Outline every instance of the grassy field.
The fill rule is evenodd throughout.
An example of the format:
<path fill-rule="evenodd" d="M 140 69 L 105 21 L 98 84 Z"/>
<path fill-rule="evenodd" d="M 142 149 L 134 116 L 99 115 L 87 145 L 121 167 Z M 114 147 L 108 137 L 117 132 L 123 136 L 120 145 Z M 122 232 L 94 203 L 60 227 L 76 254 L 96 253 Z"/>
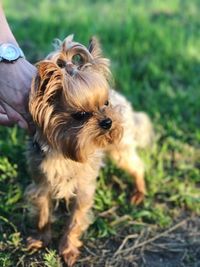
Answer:
<path fill-rule="evenodd" d="M 143 205 L 136 207 L 130 205 L 129 200 L 133 185 L 129 177 L 110 162 L 102 171 L 99 176 L 94 209 L 95 221 L 84 236 L 85 244 L 80 261 L 75 266 L 110 266 L 181 267 L 200 267 L 200 254 L 198 237 L 200 229 L 200 165 L 200 50 L 200 0 L 194 0 L 122 0 L 83 0 L 41 0 L 17 1 L 5 0 L 5 9 L 9 22 L 16 37 L 29 60 L 34 64 L 52 50 L 51 43 L 54 38 L 62 38 L 74 32 L 76 40 L 86 44 L 92 35 L 99 36 L 105 55 L 111 59 L 115 87 L 126 95 L 136 110 L 143 110 L 149 114 L 152 119 L 156 134 L 155 143 L 150 150 L 139 152 L 146 163 L 146 177 L 148 194 Z M 24 153 L 26 137 L 25 133 L 17 128 L 9 129 L 0 127 L 0 267 L 25 267 L 63 267 L 54 244 L 47 250 L 32 254 L 26 251 L 25 240 L 31 228 L 27 215 L 27 205 L 23 198 L 24 189 L 29 182 Z M 55 225 L 55 230 L 60 228 L 60 220 Z"/>

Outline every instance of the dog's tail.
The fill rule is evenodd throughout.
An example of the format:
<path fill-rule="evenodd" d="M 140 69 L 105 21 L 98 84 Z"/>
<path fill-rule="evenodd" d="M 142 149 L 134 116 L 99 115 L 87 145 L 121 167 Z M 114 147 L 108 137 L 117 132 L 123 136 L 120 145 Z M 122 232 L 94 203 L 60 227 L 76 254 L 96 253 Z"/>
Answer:
<path fill-rule="evenodd" d="M 140 148 L 144 148 L 153 144 L 154 136 L 154 132 L 152 123 L 150 119 L 146 113 L 142 112 L 134 112 L 134 113 L 133 117 L 135 126 L 134 129 L 134 137 L 136 142 L 136 146 Z"/>

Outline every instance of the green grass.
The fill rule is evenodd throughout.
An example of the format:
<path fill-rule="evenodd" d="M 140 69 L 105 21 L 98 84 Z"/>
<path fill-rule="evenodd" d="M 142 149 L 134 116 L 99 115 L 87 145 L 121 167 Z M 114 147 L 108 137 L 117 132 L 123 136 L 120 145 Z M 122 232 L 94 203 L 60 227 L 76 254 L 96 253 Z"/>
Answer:
<path fill-rule="evenodd" d="M 69 34 L 74 33 L 77 40 L 86 44 L 92 35 L 98 36 L 101 41 L 105 55 L 111 59 L 115 86 L 130 99 L 136 110 L 144 110 L 151 116 L 156 132 L 156 142 L 150 151 L 141 151 L 141 155 L 147 165 L 146 178 L 148 186 L 148 195 L 142 207 L 132 207 L 129 203 L 129 199 L 132 189 L 132 183 L 129 177 L 111 163 L 101 171 L 99 178 L 94 209 L 95 221 L 88 231 L 86 239 L 93 239 L 115 235 L 120 227 L 125 226 L 131 220 L 136 221 L 133 231 L 137 229 L 137 224 L 147 224 L 158 225 L 162 228 L 168 226 L 184 214 L 200 214 L 200 163 L 200 92 L 199 88 L 200 80 L 200 21 L 199 17 L 200 5 L 199 0 L 170 0 L 166 1 L 158 0 L 113 0 L 107 1 L 101 0 L 69 0 L 16 1 L 6 0 L 5 5 L 6 13 L 13 31 L 29 60 L 33 63 L 41 59 L 52 50 L 51 43 L 54 38 L 62 39 Z M 17 128 L 9 129 L 0 127 L 0 228 L 1 232 L 0 255 L 0 266 L 43 266 L 52 267 L 61 266 L 56 250 L 49 250 L 43 253 L 31 255 L 26 252 L 24 240 L 30 228 L 27 218 L 27 208 L 23 196 L 24 189 L 29 182 L 24 154 L 25 148 L 25 133 Z M 112 207 L 116 207 L 115 214 L 106 218 L 98 217 L 98 214 Z M 117 223 L 118 219 L 123 216 L 127 217 L 127 222 Z"/>

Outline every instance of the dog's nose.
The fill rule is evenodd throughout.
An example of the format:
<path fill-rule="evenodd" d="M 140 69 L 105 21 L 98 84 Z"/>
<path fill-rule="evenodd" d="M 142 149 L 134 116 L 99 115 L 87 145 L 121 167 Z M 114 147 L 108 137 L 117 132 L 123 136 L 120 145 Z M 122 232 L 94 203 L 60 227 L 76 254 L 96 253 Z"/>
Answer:
<path fill-rule="evenodd" d="M 112 120 L 109 118 L 107 118 L 101 121 L 100 120 L 100 124 L 99 122 L 101 128 L 106 129 L 110 129 L 112 125 Z"/>

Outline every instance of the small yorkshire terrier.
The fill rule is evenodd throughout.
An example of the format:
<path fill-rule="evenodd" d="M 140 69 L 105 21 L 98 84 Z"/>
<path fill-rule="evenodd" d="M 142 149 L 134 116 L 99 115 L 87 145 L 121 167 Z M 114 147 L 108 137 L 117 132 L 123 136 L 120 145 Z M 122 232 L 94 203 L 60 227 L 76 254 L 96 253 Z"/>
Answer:
<path fill-rule="evenodd" d="M 29 105 L 30 112 L 36 127 L 36 131 L 33 140 L 29 143 L 28 158 L 28 163 L 33 182 L 27 189 L 26 195 L 37 211 L 37 223 L 38 233 L 37 237 L 28 237 L 28 249 L 38 249 L 49 244 L 51 237 L 51 215 L 53 208 L 53 200 L 65 200 L 68 205 L 70 199 L 73 203 L 71 212 L 59 245 L 59 252 L 68 266 L 72 266 L 77 259 L 81 243 L 80 238 L 91 222 L 90 211 L 93 203 L 97 177 L 105 155 L 110 157 L 121 168 L 130 174 L 135 182 L 135 191 L 131 201 L 136 204 L 140 203 L 145 195 L 144 168 L 143 163 L 136 151 L 137 146 L 143 147 L 150 143 L 152 136 L 152 125 L 146 113 L 138 113 L 133 110 L 130 103 L 119 93 L 111 89 L 109 83 L 110 79 L 109 60 L 103 57 L 99 42 L 93 37 L 90 42 L 88 48 L 81 44 L 73 41 L 73 36 L 69 35 L 63 42 L 57 40 L 57 49 L 37 64 L 37 74 L 32 83 Z"/>

